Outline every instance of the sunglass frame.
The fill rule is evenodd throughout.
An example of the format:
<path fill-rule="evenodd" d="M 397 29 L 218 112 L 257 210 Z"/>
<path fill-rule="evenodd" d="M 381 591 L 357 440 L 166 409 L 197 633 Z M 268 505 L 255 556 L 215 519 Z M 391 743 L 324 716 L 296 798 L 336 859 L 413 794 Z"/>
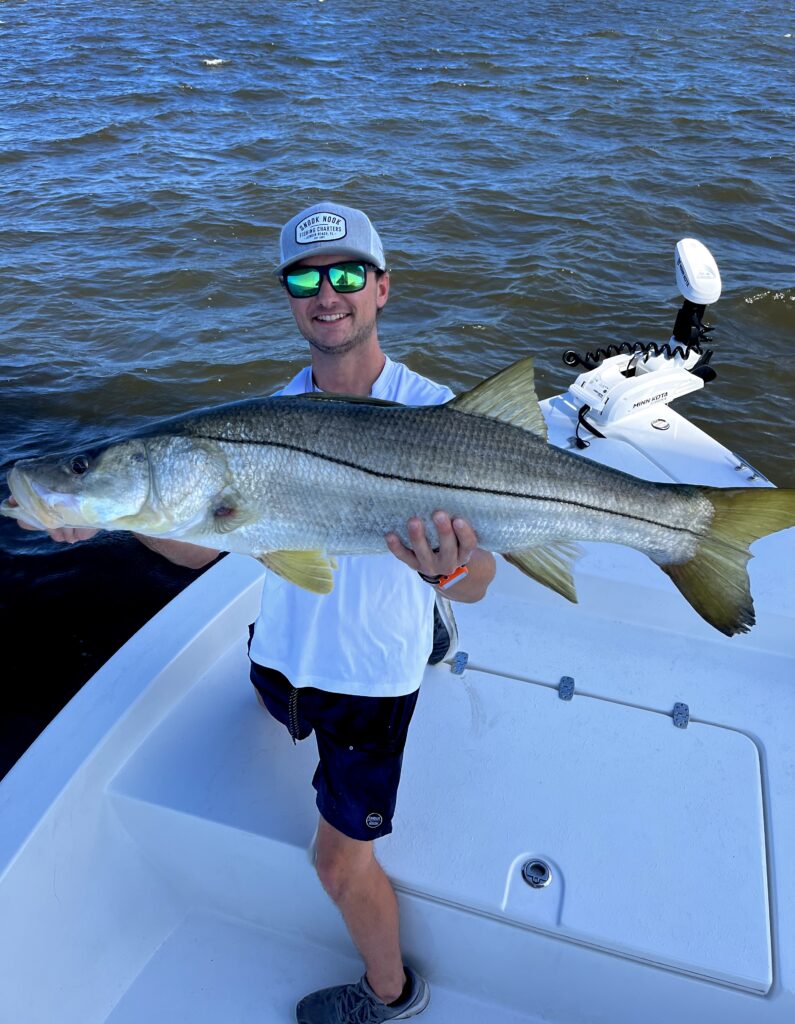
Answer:
<path fill-rule="evenodd" d="M 324 279 L 328 280 L 331 287 L 337 294 L 353 294 L 364 289 L 367 283 L 367 271 L 372 270 L 379 274 L 379 268 L 368 262 L 360 260 L 343 260 L 317 266 L 304 264 L 295 264 L 281 272 L 279 276 L 282 284 L 293 298 L 305 298 L 314 297 L 319 294 Z M 334 268 L 361 267 L 364 273 L 362 284 L 355 288 L 338 289 L 331 279 L 330 273 Z M 309 293 L 297 295 L 292 291 L 288 280 L 291 275 L 299 271 L 316 271 L 319 275 L 317 286 L 315 290 Z"/>

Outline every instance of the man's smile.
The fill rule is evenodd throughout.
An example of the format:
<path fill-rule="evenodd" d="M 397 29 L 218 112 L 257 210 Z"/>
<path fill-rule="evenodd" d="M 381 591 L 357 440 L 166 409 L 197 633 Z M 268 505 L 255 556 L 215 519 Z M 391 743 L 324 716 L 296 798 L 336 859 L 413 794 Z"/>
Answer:
<path fill-rule="evenodd" d="M 337 321 L 346 317 L 350 316 L 350 313 L 344 312 L 338 312 L 340 313 L 328 314 L 316 314 L 312 319 L 328 323 Z"/>

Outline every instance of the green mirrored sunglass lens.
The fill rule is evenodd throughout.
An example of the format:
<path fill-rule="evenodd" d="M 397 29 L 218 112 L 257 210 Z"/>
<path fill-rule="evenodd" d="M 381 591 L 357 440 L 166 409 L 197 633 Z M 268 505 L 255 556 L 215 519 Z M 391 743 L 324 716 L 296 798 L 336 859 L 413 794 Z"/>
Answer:
<path fill-rule="evenodd" d="M 366 269 L 360 264 L 344 264 L 329 267 L 329 278 L 333 288 L 339 292 L 345 292 L 359 290 L 363 288 L 366 278 Z"/>
<path fill-rule="evenodd" d="M 290 293 L 297 297 L 304 295 L 309 295 L 318 291 L 321 277 L 320 273 L 316 270 L 307 268 L 303 270 L 287 274 L 287 282 Z"/>

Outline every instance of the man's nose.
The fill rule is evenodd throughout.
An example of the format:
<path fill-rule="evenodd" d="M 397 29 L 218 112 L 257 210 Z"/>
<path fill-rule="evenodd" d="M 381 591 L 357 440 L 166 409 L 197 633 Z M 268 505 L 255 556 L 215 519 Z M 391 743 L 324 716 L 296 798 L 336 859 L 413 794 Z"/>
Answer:
<path fill-rule="evenodd" d="M 325 304 L 333 301 L 337 294 L 332 287 L 327 275 L 321 278 L 320 288 L 318 294 L 318 300 Z"/>

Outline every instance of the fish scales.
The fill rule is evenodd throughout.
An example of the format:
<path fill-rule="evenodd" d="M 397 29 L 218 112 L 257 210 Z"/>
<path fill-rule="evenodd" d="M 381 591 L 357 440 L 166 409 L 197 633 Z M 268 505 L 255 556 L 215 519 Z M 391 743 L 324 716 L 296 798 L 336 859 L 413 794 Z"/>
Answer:
<path fill-rule="evenodd" d="M 272 530 L 258 530 L 257 537 L 279 547 L 298 540 L 295 529 L 286 527 L 297 506 L 302 509 L 305 544 L 314 542 L 342 554 L 384 550 L 383 534 L 391 529 L 405 536 L 405 521 L 410 515 L 423 515 L 432 534 L 431 511 L 443 507 L 474 522 L 483 545 L 506 551 L 551 539 L 592 539 L 618 541 L 630 531 L 634 544 L 652 549 L 660 558 L 672 554 L 669 533 L 674 532 L 673 543 L 687 542 L 687 551 L 692 550 L 694 521 L 707 525 L 712 508 L 684 493 L 678 494 L 552 448 L 528 431 L 491 418 L 459 412 L 449 406 L 405 407 L 288 397 L 263 400 L 184 422 L 184 428 L 194 437 L 218 443 L 233 468 L 231 475 L 261 492 L 262 512 L 272 517 Z M 576 486 L 567 486 L 573 459 L 578 463 Z M 241 543 L 251 542 L 253 529 L 241 534 Z M 271 452 L 265 459 L 261 446 Z"/>

